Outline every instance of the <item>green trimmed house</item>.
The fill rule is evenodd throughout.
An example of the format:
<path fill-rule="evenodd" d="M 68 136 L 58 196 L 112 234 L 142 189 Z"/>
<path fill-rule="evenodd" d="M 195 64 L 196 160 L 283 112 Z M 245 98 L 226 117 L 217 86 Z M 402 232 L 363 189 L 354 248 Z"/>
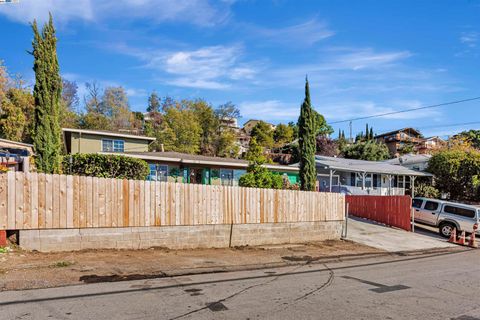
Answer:
<path fill-rule="evenodd" d="M 190 183 L 214 185 L 228 185 L 233 186 L 238 185 L 239 178 L 245 173 L 248 166 L 248 161 L 237 159 L 233 159 L 218 157 L 212 157 L 174 152 L 125 152 L 124 155 L 145 160 L 149 163 L 150 169 L 149 180 L 161 181 L 184 182 Z M 290 185 L 299 183 L 298 168 L 294 167 L 272 164 L 265 164 L 265 167 L 272 171 L 280 174 L 290 181 Z"/>
<path fill-rule="evenodd" d="M 155 138 L 122 133 L 96 130 L 70 129 L 64 128 L 63 131 L 66 151 L 70 154 L 79 153 L 119 154 L 144 160 L 149 164 L 150 170 L 149 180 L 160 181 L 180 182 L 213 185 L 238 185 L 239 177 L 246 173 L 249 161 L 217 157 L 212 157 L 174 152 L 148 152 L 148 146 Z M 273 164 L 264 164 L 270 170 L 280 174 L 292 184 L 299 183 L 298 167 Z"/>

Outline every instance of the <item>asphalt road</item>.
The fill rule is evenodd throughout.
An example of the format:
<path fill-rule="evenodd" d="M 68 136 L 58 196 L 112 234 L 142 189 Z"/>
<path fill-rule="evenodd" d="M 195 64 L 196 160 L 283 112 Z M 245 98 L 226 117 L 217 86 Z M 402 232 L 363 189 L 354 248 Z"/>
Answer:
<path fill-rule="evenodd" d="M 306 264 L 275 269 L 197 275 L 168 278 L 92 284 L 59 288 L 4 292 L 0 293 L 0 319 L 228 319 L 450 319 L 467 320 L 480 319 L 480 250 L 472 250 L 402 256 L 394 255 L 341 262 L 318 264 Z"/>

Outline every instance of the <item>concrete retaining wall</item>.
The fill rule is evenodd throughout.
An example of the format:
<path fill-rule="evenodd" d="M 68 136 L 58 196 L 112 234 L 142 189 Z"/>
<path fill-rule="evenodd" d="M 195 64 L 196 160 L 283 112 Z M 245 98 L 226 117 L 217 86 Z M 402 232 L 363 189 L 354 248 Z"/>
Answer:
<path fill-rule="evenodd" d="M 220 248 L 229 246 L 231 225 L 196 225 L 198 226 L 148 227 L 104 228 L 70 229 L 26 230 L 20 230 L 19 238 L 20 246 L 27 250 L 35 250 L 44 252 L 82 250 L 83 249 L 145 249 L 153 247 L 162 247 L 174 249 L 203 248 Z M 231 246 L 299 243 L 335 239 L 339 239 L 341 234 L 342 221 L 330 221 L 328 222 L 312 222 L 249 224 L 234 224 L 232 230 Z"/>

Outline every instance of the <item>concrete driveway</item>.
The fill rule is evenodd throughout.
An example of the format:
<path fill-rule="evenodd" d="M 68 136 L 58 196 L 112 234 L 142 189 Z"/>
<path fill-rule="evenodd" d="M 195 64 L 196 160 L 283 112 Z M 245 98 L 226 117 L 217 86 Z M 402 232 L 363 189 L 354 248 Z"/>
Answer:
<path fill-rule="evenodd" d="M 431 249 L 456 247 L 456 245 L 449 243 L 444 239 L 433 233 L 426 231 L 417 232 L 417 228 L 415 233 L 389 227 L 364 219 L 354 217 L 348 219 L 348 230 L 347 239 L 359 243 L 390 252 L 394 252 L 420 250 L 427 250 Z"/>

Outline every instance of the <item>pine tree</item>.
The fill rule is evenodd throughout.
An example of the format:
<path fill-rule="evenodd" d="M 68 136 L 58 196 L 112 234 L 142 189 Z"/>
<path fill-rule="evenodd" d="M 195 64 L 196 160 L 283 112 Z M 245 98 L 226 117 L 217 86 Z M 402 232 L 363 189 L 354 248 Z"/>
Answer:
<path fill-rule="evenodd" d="M 156 92 L 152 92 L 148 99 L 148 103 L 147 112 L 154 113 L 159 112 L 160 110 L 160 100 Z"/>
<path fill-rule="evenodd" d="M 367 122 L 366 126 L 365 135 L 365 140 L 368 140 L 366 141 L 370 140 L 369 131 L 369 127 Z"/>
<path fill-rule="evenodd" d="M 374 140 L 374 136 L 373 129 L 374 128 L 370 127 L 370 140 Z"/>
<path fill-rule="evenodd" d="M 300 178 L 301 190 L 308 191 L 315 191 L 316 175 L 315 156 L 316 146 L 315 127 L 316 123 L 314 111 L 311 106 L 308 78 L 306 79 L 305 90 L 305 98 L 300 111 L 300 116 L 298 121 L 299 133 L 300 168 Z"/>
<path fill-rule="evenodd" d="M 33 22 L 32 27 L 34 35 L 34 39 L 32 43 L 33 49 L 31 53 L 34 58 L 35 85 L 33 93 L 35 102 L 35 119 L 32 137 L 36 155 L 35 162 L 38 170 L 47 173 L 61 173 L 61 141 L 60 114 L 62 86 L 62 80 L 59 73 L 59 67 L 56 50 L 56 38 L 52 15 L 50 14 L 49 22 L 43 26 L 42 33 L 39 32 L 36 21 Z"/>

